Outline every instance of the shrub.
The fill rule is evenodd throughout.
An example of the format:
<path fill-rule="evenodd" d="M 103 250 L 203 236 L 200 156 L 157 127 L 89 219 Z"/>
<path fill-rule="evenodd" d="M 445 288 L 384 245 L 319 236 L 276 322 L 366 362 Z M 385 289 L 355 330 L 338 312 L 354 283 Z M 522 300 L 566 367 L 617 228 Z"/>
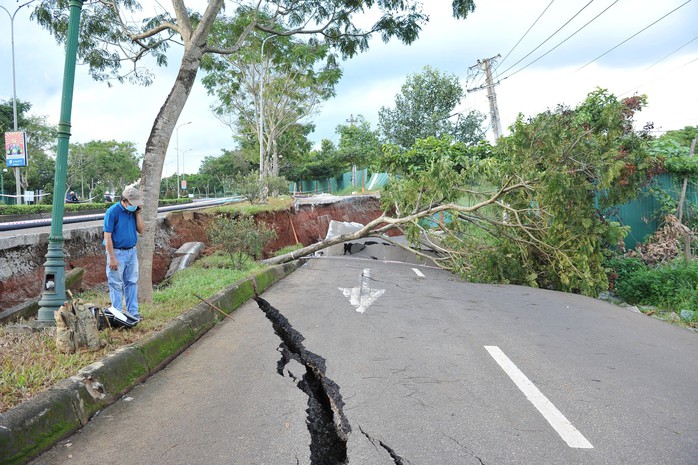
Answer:
<path fill-rule="evenodd" d="M 682 260 L 675 260 L 656 268 L 638 268 L 617 281 L 616 294 L 630 304 L 646 304 L 679 311 L 684 309 L 698 311 L 698 261 L 686 262 Z"/>
<path fill-rule="evenodd" d="M 276 196 L 280 194 L 288 194 L 289 190 L 289 182 L 285 178 L 276 176 L 268 176 L 260 181 L 258 173 L 253 171 L 245 175 L 240 175 L 235 178 L 235 184 L 237 193 L 253 204 L 265 201 L 268 196 Z"/>
<path fill-rule="evenodd" d="M 277 236 L 276 231 L 263 224 L 256 224 L 253 217 L 246 215 L 241 215 L 236 218 L 217 216 L 207 233 L 212 243 L 219 246 L 223 251 L 229 255 L 236 269 L 240 269 L 244 265 L 246 255 L 257 259 L 261 257 L 263 248 Z"/>
<path fill-rule="evenodd" d="M 613 291 L 616 287 L 617 283 L 624 280 L 631 274 L 643 270 L 647 268 L 640 258 L 632 257 L 617 256 L 605 260 L 604 265 L 607 271 L 609 282 L 609 289 Z"/>
<path fill-rule="evenodd" d="M 271 196 L 275 197 L 279 195 L 288 195 L 290 191 L 290 182 L 286 178 L 279 176 L 270 176 L 266 178 L 268 190 Z"/>

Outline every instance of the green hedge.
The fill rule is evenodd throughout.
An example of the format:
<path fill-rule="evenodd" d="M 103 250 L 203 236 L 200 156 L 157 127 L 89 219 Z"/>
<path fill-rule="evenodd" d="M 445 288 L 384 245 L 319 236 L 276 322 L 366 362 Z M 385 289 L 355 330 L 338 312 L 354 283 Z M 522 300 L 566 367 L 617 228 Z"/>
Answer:
<path fill-rule="evenodd" d="M 0 216 L 4 215 L 41 214 L 45 213 L 50 215 L 52 211 L 52 205 L 38 204 L 36 205 L 0 205 Z M 64 206 L 65 212 L 75 212 L 101 210 L 106 211 L 113 203 L 99 202 L 101 203 L 88 203 L 66 204 Z M 181 198 L 179 199 L 163 199 L 159 200 L 159 207 L 181 204 L 187 204 L 193 201 L 188 198 Z"/>

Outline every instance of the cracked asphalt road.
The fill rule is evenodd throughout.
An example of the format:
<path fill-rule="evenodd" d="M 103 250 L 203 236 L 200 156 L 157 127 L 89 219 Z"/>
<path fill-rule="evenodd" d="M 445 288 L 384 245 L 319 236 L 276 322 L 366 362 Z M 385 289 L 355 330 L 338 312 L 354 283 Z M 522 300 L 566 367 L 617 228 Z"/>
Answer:
<path fill-rule="evenodd" d="M 247 303 L 164 369 L 101 413 L 81 431 L 35 460 L 34 464 L 314 464 L 498 464 L 695 464 L 698 460 L 698 404 L 696 400 L 698 335 L 594 299 L 528 288 L 464 283 L 445 272 L 412 264 L 390 263 L 368 258 L 377 255 L 373 245 L 362 251 L 367 258 L 347 257 L 316 258 L 265 292 L 261 297 L 279 312 L 296 333 L 294 350 L 279 335 L 255 301 Z M 346 461 L 312 449 L 314 421 L 307 393 L 299 385 L 309 370 L 303 358 L 286 351 L 322 358 L 322 372 L 336 389 L 330 411 L 339 405 L 345 418 L 333 418 L 336 427 L 346 420 Z M 498 346 L 593 447 L 572 448 L 489 354 L 485 347 Z M 357 302 L 374 290 L 386 290 L 360 313 L 343 290 L 352 288 Z"/>

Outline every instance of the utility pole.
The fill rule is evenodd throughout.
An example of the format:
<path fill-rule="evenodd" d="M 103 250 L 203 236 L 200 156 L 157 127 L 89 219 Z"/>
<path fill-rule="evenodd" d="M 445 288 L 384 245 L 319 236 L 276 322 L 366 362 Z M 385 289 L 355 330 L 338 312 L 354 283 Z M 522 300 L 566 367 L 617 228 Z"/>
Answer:
<path fill-rule="evenodd" d="M 467 92 L 471 92 L 487 88 L 487 97 L 489 102 L 491 123 L 494 135 L 495 141 L 502 135 L 501 125 L 494 86 L 498 84 L 493 82 L 492 73 L 492 65 L 500 56 L 499 54 L 494 57 L 478 60 L 476 64 L 470 67 L 468 71 L 472 72 L 475 68 L 478 72 L 483 71 L 485 75 L 486 83 L 482 86 L 472 89 L 468 89 Z"/>

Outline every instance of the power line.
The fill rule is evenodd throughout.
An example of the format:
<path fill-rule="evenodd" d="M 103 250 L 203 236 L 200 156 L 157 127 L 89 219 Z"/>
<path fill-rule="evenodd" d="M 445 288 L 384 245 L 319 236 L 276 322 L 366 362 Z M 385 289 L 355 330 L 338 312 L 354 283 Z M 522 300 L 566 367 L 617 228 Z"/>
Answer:
<path fill-rule="evenodd" d="M 672 52 L 662 58 L 646 68 L 642 71 L 646 71 L 650 69 L 662 61 L 681 50 L 681 49 L 685 47 L 697 39 L 698 39 L 698 35 L 692 39 Z"/>
<path fill-rule="evenodd" d="M 518 61 L 501 73 L 502 74 L 506 74 L 510 70 L 521 62 L 537 50 L 561 30 L 575 18 L 595 0 L 591 0 L 559 28 L 536 47 L 532 50 L 526 55 Z"/>
<path fill-rule="evenodd" d="M 694 58 L 696 59 L 691 60 L 686 63 L 677 67 L 658 76 L 651 80 L 642 83 L 637 85 L 630 89 L 617 96 L 621 97 L 651 82 L 653 82 L 663 76 L 661 75 L 673 73 L 678 70 L 687 66 L 694 62 L 698 61 L 698 58 Z M 656 62 L 662 61 L 664 58 Z"/>
<path fill-rule="evenodd" d="M 697 39 L 698 39 L 698 35 L 672 52 L 666 55 L 643 70 L 646 71 L 673 55 Z M 618 95 L 620 97 L 629 93 L 638 88 L 658 79 L 661 75 L 649 81 L 645 81 L 640 84 L 636 85 L 632 88 Z M 669 73 L 686 66 L 698 59 L 694 59 L 668 72 Z M 665 72 L 661 74 L 666 74 Z"/>
<path fill-rule="evenodd" d="M 551 0 L 550 2 L 543 11 L 528 29 L 512 48 L 505 56 L 499 64 L 495 70 L 505 62 L 508 57 L 526 36 L 535 25 L 545 13 L 554 2 L 556 0 Z"/>
<path fill-rule="evenodd" d="M 514 75 L 532 65 L 550 53 L 563 44 L 572 37 L 585 28 L 608 10 L 613 6 L 621 0 L 615 0 L 612 4 L 607 7 L 593 18 L 566 38 L 545 53 L 523 67 L 504 77 L 499 80 L 503 80 Z"/>
<path fill-rule="evenodd" d="M 579 71 L 581 70 L 590 64 L 596 61 L 609 53 L 622 45 L 649 28 L 673 13 L 684 6 L 693 0 L 688 0 L 671 11 L 639 31 L 615 46 L 594 59 L 584 65 L 575 71 Z"/>

